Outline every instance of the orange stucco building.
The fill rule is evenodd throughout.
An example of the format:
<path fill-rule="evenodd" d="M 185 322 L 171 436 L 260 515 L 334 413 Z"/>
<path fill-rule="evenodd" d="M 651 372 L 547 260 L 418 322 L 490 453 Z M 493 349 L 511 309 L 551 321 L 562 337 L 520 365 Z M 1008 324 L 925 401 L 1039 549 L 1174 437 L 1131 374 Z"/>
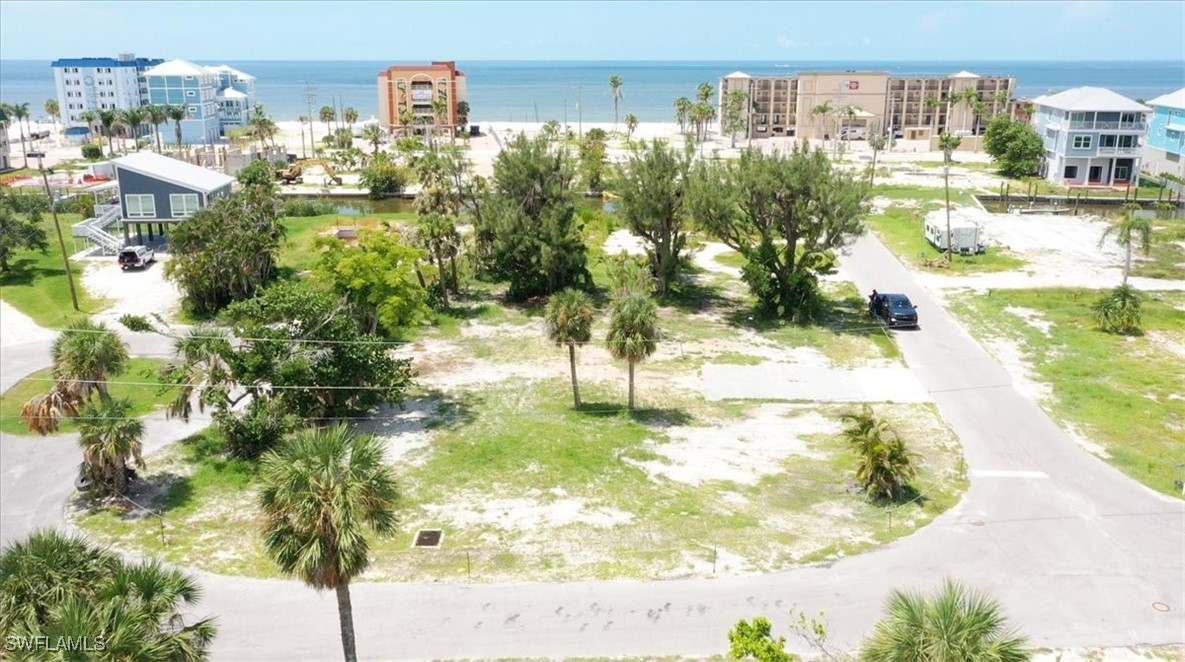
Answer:
<path fill-rule="evenodd" d="M 466 81 L 464 73 L 456 69 L 454 61 L 435 61 L 429 64 L 415 65 L 392 65 L 377 75 L 379 118 L 382 125 L 393 131 L 409 132 L 428 127 L 436 127 L 454 134 L 465 119 L 458 116 L 457 107 L 459 103 L 466 100 Z M 433 104 L 437 101 L 444 102 L 445 109 L 439 118 L 434 111 Z"/>

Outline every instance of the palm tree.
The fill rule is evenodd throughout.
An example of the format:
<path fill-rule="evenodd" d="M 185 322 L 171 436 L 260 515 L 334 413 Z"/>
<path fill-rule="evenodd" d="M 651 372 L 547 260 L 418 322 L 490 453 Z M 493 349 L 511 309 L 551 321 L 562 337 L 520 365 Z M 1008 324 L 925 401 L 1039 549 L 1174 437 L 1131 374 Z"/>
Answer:
<path fill-rule="evenodd" d="M 909 490 L 908 483 L 917 474 L 913 462 L 915 455 L 907 450 L 904 443 L 887 422 L 874 416 L 871 409 L 866 404 L 860 412 L 852 412 L 842 416 L 842 420 L 850 424 L 843 431 L 843 435 L 858 455 L 856 478 L 874 500 L 898 500 Z"/>
<path fill-rule="evenodd" d="M 558 346 L 566 345 L 569 350 L 570 368 L 575 408 L 581 408 L 581 401 L 576 369 L 576 345 L 589 342 L 595 313 L 591 300 L 587 294 L 578 290 L 566 289 L 551 296 L 546 309 L 545 317 L 548 336 Z"/>
<path fill-rule="evenodd" d="M 702 82 L 697 85 L 697 102 L 706 103 L 710 101 L 714 89 L 710 82 Z"/>
<path fill-rule="evenodd" d="M 182 132 L 181 121 L 187 120 L 187 112 L 184 106 L 167 106 L 166 113 L 169 119 L 173 120 L 174 124 L 176 144 L 179 150 L 182 145 Z"/>
<path fill-rule="evenodd" d="M 861 658 L 886 662 L 964 662 L 973 660 L 987 662 L 1022 662 L 1032 657 L 1025 647 L 1026 639 L 1009 626 L 998 603 L 986 595 L 967 590 L 957 582 L 947 579 L 937 594 L 932 597 L 894 589 L 886 602 L 886 614 L 864 645 Z"/>
<path fill-rule="evenodd" d="M 117 334 L 101 322 L 97 324 L 85 319 L 73 323 L 64 329 L 55 340 L 51 348 L 52 372 L 55 381 L 65 383 L 88 401 L 95 392 L 104 400 L 109 398 L 106 384 L 108 377 L 122 373 L 129 360 L 128 350 Z"/>
<path fill-rule="evenodd" d="M 91 134 L 92 137 L 96 130 L 96 123 L 98 118 L 96 112 L 92 110 L 85 110 L 78 115 L 79 119 L 86 122 L 88 130 Z"/>
<path fill-rule="evenodd" d="M 377 124 L 367 124 L 362 131 L 363 139 L 371 144 L 373 148 L 373 154 L 377 155 L 380 146 L 385 136 L 384 130 Z"/>
<path fill-rule="evenodd" d="M 937 125 L 938 115 L 937 108 L 941 105 L 941 101 L 937 97 L 929 96 L 925 99 L 924 103 L 930 115 L 932 134 L 937 133 Z"/>
<path fill-rule="evenodd" d="M 681 97 L 675 100 L 674 104 L 676 111 L 676 119 L 679 124 L 681 133 L 686 133 L 686 126 L 689 118 L 689 114 L 693 104 L 689 98 L 685 97 Z"/>
<path fill-rule="evenodd" d="M 131 107 L 121 111 L 121 120 L 128 128 L 135 145 L 137 152 L 140 148 L 138 140 L 140 133 L 140 128 L 143 123 L 145 117 L 145 113 L 141 107 Z"/>
<path fill-rule="evenodd" d="M 626 114 L 625 121 L 627 129 L 627 141 L 629 141 L 632 136 L 632 134 L 636 129 L 639 123 L 639 120 L 635 114 Z"/>
<path fill-rule="evenodd" d="M 264 542 L 266 550 L 284 572 L 295 576 L 317 590 L 332 589 L 336 591 L 344 656 L 347 662 L 356 660 L 353 622 L 349 583 L 369 566 L 369 546 L 363 534 L 366 528 L 380 535 L 392 534 L 398 522 L 395 510 L 399 495 L 394 474 L 384 461 L 384 445 L 373 436 L 353 435 L 343 424 L 327 428 L 308 430 L 277 450 L 269 451 L 262 460 L 260 502 L 264 520 Z"/>
<path fill-rule="evenodd" d="M 438 212 L 431 212 L 420 215 L 417 235 L 419 243 L 427 250 L 436 267 L 438 275 L 438 283 L 442 305 L 447 308 L 450 304 L 448 294 L 448 283 L 444 265 L 445 259 L 454 250 L 459 240 L 454 217 Z M 428 185 L 421 189 L 422 195 L 428 190 Z M 417 206 L 422 205 L 420 197 L 417 197 Z"/>
<path fill-rule="evenodd" d="M 432 137 L 437 133 L 438 128 L 446 126 L 448 111 L 449 109 L 447 97 L 447 93 L 442 90 L 439 93 L 438 97 L 431 102 L 431 110 L 433 117 L 434 124 L 432 132 Z M 449 135 L 453 135 L 452 130 Z"/>
<path fill-rule="evenodd" d="M 457 120 L 458 125 L 462 127 L 468 124 L 468 119 L 470 111 L 470 106 L 468 102 L 463 100 L 457 102 L 456 106 Z"/>
<path fill-rule="evenodd" d="M 1135 334 L 1139 331 L 1141 316 L 1141 299 L 1137 290 L 1126 283 L 1115 288 L 1094 302 L 1092 306 L 1092 314 L 1098 326 L 1102 329 L 1109 332 L 1127 335 Z"/>
<path fill-rule="evenodd" d="M 21 638 L 44 637 L 50 641 L 60 641 L 61 637 L 101 639 L 105 647 L 94 659 L 126 660 L 145 659 L 192 661 L 205 660 L 216 630 L 212 617 L 187 623 L 182 613 L 191 611 L 201 592 L 195 581 L 178 570 L 167 568 L 155 561 L 142 564 L 123 564 L 118 557 L 79 538 L 47 530 L 32 533 L 27 539 L 10 544 L 0 555 L 0 631 Z"/>
<path fill-rule="evenodd" d="M 307 150 L 305 144 L 305 134 L 304 125 L 309 122 L 309 118 L 303 115 L 298 117 L 298 123 L 300 127 L 301 132 L 302 148 L 302 158 L 307 158 Z"/>
<path fill-rule="evenodd" d="M 28 159 L 24 127 L 20 120 L 29 118 L 30 104 L 26 102 L 25 103 L 13 104 L 8 105 L 6 114 L 13 118 L 17 123 L 22 149 L 23 168 L 28 168 Z"/>
<path fill-rule="evenodd" d="M 404 109 L 399 113 L 398 120 L 403 130 L 401 134 L 405 136 L 409 135 L 409 127 L 415 120 L 415 115 L 413 111 L 409 109 Z"/>
<path fill-rule="evenodd" d="M 1114 237 L 1116 243 L 1125 248 L 1125 260 L 1123 274 L 1122 285 L 1126 285 L 1130 274 L 1133 243 L 1137 244 L 1144 255 L 1148 255 L 1151 249 L 1153 228 L 1151 218 L 1136 216 L 1134 212 L 1140 207 L 1130 203 L 1123 206 L 1123 211 L 1118 218 L 1118 223 L 1108 226 L 1100 237 L 1098 247 L 1102 248 L 1108 238 Z"/>
<path fill-rule="evenodd" d="M 358 120 L 358 111 L 352 107 L 346 107 L 343 111 L 344 120 L 352 132 L 352 127 Z"/>
<path fill-rule="evenodd" d="M 636 363 L 653 354 L 657 346 L 656 341 L 659 332 L 657 326 L 657 306 L 650 297 L 642 294 L 633 294 L 624 297 L 614 303 L 606 343 L 611 354 L 614 358 L 627 360 L 629 368 L 628 397 L 628 408 L 633 410 L 635 402 L 634 374 Z"/>
<path fill-rule="evenodd" d="M 326 126 L 326 131 L 327 135 L 331 134 L 332 132 L 330 124 L 336 120 L 336 110 L 331 106 L 326 105 L 321 108 L 318 113 L 319 120 L 323 122 Z"/>
<path fill-rule="evenodd" d="M 83 449 L 83 457 L 87 475 L 93 482 L 101 496 L 122 495 L 126 492 L 128 459 L 132 460 L 139 469 L 145 466 L 142 456 L 143 421 L 131 415 L 133 411 L 131 400 L 125 399 L 111 400 L 105 399 L 97 403 L 88 403 L 78 411 L 79 442 Z"/>
<path fill-rule="evenodd" d="M 870 172 L 870 187 L 874 185 L 874 181 L 877 162 L 878 153 L 888 145 L 889 139 L 886 135 L 879 133 L 869 137 L 868 142 L 873 154 L 872 162 Z"/>
<path fill-rule="evenodd" d="M 939 147 L 944 155 L 944 182 L 946 226 L 946 243 L 947 263 L 951 262 L 953 258 L 950 223 L 950 213 L 951 209 L 949 191 L 949 171 L 952 160 L 952 152 L 958 148 L 962 141 L 961 137 L 948 134 L 944 134 L 939 137 Z"/>
<path fill-rule="evenodd" d="M 60 117 L 60 106 L 56 98 L 49 98 L 44 103 L 44 110 L 53 123 L 55 136 L 57 135 L 58 131 L 57 123 Z"/>
<path fill-rule="evenodd" d="M 832 111 L 832 104 L 830 100 L 827 100 L 822 103 L 815 106 L 811 110 L 811 114 L 813 117 L 828 116 Z M 825 142 L 823 147 L 826 147 Z"/>
<path fill-rule="evenodd" d="M 623 95 L 622 89 L 624 82 L 621 76 L 614 74 L 609 77 L 609 90 L 613 102 L 614 112 L 614 132 L 618 122 L 618 112 L 619 102 Z"/>
<path fill-rule="evenodd" d="M 155 105 L 150 104 L 143 107 L 148 122 L 152 127 L 158 153 L 163 151 L 161 138 L 160 125 L 168 120 L 167 106 Z"/>
<path fill-rule="evenodd" d="M 117 111 L 108 109 L 98 111 L 98 121 L 102 128 L 103 135 L 107 137 L 109 156 L 114 158 L 113 139 L 114 129 L 118 123 L 118 118 Z"/>

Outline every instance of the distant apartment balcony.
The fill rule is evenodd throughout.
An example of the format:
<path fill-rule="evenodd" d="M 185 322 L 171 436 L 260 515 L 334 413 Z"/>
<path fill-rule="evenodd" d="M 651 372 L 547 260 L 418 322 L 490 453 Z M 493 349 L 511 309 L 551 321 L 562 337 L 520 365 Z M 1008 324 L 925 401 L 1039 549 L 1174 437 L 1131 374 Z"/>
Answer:
<path fill-rule="evenodd" d="M 1147 126 L 1145 122 L 1096 121 L 1095 121 L 1070 121 L 1070 129 L 1100 130 L 1146 131 Z"/>
<path fill-rule="evenodd" d="M 1135 156 L 1140 154 L 1140 147 L 1098 147 L 1098 154 L 1101 156 Z"/>

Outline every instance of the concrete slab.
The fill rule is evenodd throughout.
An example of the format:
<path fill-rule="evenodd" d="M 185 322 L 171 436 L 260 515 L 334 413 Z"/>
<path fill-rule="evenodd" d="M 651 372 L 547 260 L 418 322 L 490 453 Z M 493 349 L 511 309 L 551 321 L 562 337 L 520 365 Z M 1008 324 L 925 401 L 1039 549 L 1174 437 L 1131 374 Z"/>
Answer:
<path fill-rule="evenodd" d="M 846 369 L 771 362 L 757 365 L 705 365 L 702 370 L 703 392 L 707 400 L 750 399 L 837 402 L 931 402 L 930 394 L 910 369 L 898 366 Z"/>

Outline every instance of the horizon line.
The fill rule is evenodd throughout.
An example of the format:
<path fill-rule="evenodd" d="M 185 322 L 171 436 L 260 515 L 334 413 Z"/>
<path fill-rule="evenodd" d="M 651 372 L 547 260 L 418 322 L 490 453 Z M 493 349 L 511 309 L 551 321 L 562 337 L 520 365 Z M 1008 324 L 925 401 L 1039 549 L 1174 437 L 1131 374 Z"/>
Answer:
<path fill-rule="evenodd" d="M 197 57 L 171 59 L 240 61 L 263 62 L 371 62 L 412 61 L 419 62 L 446 61 L 536 63 L 607 63 L 676 62 L 710 63 L 731 62 L 811 62 L 864 63 L 872 62 L 885 63 L 929 63 L 952 62 L 993 63 L 1181 63 L 1185 67 L 1185 63 L 1173 58 L 1159 59 L 996 59 L 891 59 L 869 58 L 865 59 L 787 58 L 735 58 L 713 59 L 519 59 L 511 58 L 456 58 L 452 60 L 439 60 L 416 58 L 357 59 L 309 59 L 230 57 L 221 56 L 217 58 Z M 0 57 L 0 61 L 17 62 L 40 62 L 61 59 L 79 59 L 74 57 L 59 56 L 54 58 L 34 57 Z M 99 55 L 83 57 L 116 57 Z"/>

